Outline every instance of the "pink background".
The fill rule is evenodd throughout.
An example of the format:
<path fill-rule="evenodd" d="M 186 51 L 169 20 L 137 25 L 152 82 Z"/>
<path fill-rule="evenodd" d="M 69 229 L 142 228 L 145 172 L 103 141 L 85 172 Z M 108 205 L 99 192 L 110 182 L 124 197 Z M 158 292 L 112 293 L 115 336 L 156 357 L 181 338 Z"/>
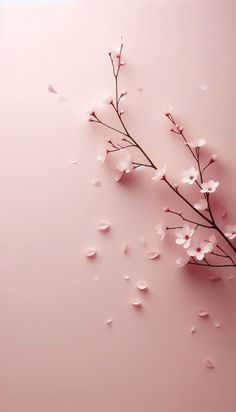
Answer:
<path fill-rule="evenodd" d="M 219 177 L 221 185 L 214 199 L 228 209 L 228 216 L 222 224 L 234 223 L 235 167 L 235 88 L 233 84 L 235 69 L 235 0 L 86 0 L 56 5 L 0 6 L 0 131 L 1 141 L 0 274 L 0 412 L 234 412 L 236 408 L 235 384 L 236 310 L 235 281 L 209 282 L 209 275 L 215 273 L 227 277 L 230 271 L 176 270 L 174 260 L 180 253 L 169 238 L 161 245 L 155 234 L 154 225 L 163 220 L 162 208 L 169 204 L 181 207 L 177 200 L 161 185 L 151 185 L 149 171 L 139 172 L 122 184 L 116 184 L 109 166 L 101 167 L 96 160 L 97 145 L 111 134 L 87 123 L 85 111 L 105 93 L 112 91 L 113 84 L 107 51 L 119 43 L 120 35 L 124 37 L 126 67 L 122 76 L 123 88 L 127 88 L 129 95 L 125 103 L 127 124 L 134 135 L 158 164 L 168 163 L 172 179 L 180 180 L 182 169 L 193 164 L 177 140 L 168 132 L 169 124 L 162 114 L 170 105 L 189 136 L 207 138 L 211 152 L 220 154 L 220 160 L 210 177 Z M 144 236 L 149 248 L 160 248 L 162 256 L 156 261 L 148 261 L 139 236 Z M 97 232 L 96 225 L 102 218 L 111 221 L 112 229 L 108 235 Z M 95 246 L 98 250 L 98 258 L 91 263 L 84 256 L 84 249 Z M 144 296 L 135 289 L 138 280 L 147 281 L 151 290 Z M 47 90 L 49 82 L 67 99 L 65 104 Z M 142 297 L 143 310 L 135 310 L 129 302 L 137 296 Z M 209 319 L 197 319 L 196 310 L 204 306 L 210 313 Z M 209 370 L 202 365 L 207 356 L 215 361 L 215 370 Z M 124 257 L 121 249 L 123 241 L 129 243 L 129 253 Z M 101 179 L 102 187 L 94 187 L 90 181 L 95 178 Z M 221 320 L 222 326 L 219 330 L 213 326 L 214 319 Z M 193 324 L 198 329 L 193 336 L 189 332 Z M 130 281 L 124 281 L 123 273 L 130 274 Z M 113 325 L 107 326 L 106 321 L 113 318 Z M 100 274 L 100 282 L 94 280 L 95 274 Z M 143 86 L 143 92 L 137 91 L 137 85 Z M 78 164 L 69 162 L 78 158 Z"/>

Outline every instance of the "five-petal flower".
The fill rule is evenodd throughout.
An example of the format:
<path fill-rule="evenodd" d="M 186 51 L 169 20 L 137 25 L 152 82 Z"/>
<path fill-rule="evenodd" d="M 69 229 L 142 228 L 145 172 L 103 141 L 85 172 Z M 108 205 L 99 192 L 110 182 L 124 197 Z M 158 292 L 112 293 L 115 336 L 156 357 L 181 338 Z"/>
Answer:
<path fill-rule="evenodd" d="M 179 228 L 175 230 L 175 233 L 177 237 L 176 242 L 177 244 L 181 245 L 186 249 L 190 246 L 191 240 L 192 237 L 194 233 L 194 229 L 189 227 L 188 225 L 185 225 L 181 228 Z"/>
<path fill-rule="evenodd" d="M 193 167 L 191 167 L 187 170 L 183 171 L 182 176 L 183 176 L 181 180 L 184 183 L 192 185 L 196 180 L 199 174 L 198 170 Z"/>
<path fill-rule="evenodd" d="M 219 185 L 219 182 L 217 181 L 215 181 L 211 179 L 207 182 L 205 182 L 201 184 L 201 188 L 203 188 L 199 191 L 202 193 L 214 193 Z"/>
<path fill-rule="evenodd" d="M 210 252 L 211 248 L 211 246 L 209 242 L 204 241 L 200 241 L 198 240 L 191 244 L 191 245 L 187 250 L 187 254 L 192 257 L 196 257 L 196 259 L 200 261 L 204 259 L 205 254 Z"/>

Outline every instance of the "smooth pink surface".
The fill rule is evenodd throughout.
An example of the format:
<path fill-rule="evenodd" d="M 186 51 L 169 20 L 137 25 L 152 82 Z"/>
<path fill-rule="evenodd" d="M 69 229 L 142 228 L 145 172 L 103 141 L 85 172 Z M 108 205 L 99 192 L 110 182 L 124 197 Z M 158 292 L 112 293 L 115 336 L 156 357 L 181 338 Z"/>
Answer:
<path fill-rule="evenodd" d="M 173 179 L 180 180 L 182 170 L 193 164 L 177 140 L 168 132 L 169 124 L 162 114 L 170 105 L 190 136 L 207 138 L 211 152 L 220 154 L 220 160 L 210 177 L 219 177 L 221 184 L 215 197 L 220 210 L 221 205 L 227 208 L 228 214 L 221 224 L 235 223 L 235 125 L 234 49 L 235 27 L 235 2 L 227 0 L 130 0 L 122 1 L 84 0 L 77 3 L 49 6 L 1 6 L 0 11 L 0 166 L 1 170 L 0 189 L 1 197 L 0 228 L 1 273 L 0 292 L 0 412 L 234 412 L 236 408 L 235 384 L 236 310 L 236 281 L 209 282 L 209 276 L 215 274 L 227 276 L 229 271 L 176 270 L 174 260 L 180 254 L 170 238 L 160 244 L 153 227 L 163 219 L 162 207 L 171 204 L 181 207 L 177 200 L 161 185 L 151 185 L 149 171 L 141 172 L 120 184 L 115 183 L 109 166 L 100 166 L 96 160 L 97 146 L 110 134 L 86 122 L 85 111 L 103 95 L 112 91 L 113 84 L 107 51 L 119 43 L 120 35 L 124 36 L 126 67 L 122 78 L 124 87 L 129 93 L 125 103 L 127 124 L 139 141 L 160 165 L 168 163 Z M 58 101 L 58 96 L 47 91 L 47 84 L 52 84 L 57 91 L 67 99 L 66 105 Z M 108 233 L 101 233 L 97 228 L 100 221 L 107 221 L 112 225 Z M 156 260 L 147 260 L 147 251 L 160 249 L 162 255 Z M 90 260 L 84 255 L 88 247 L 97 249 L 97 258 Z M 146 293 L 137 289 L 138 282 L 149 284 Z M 203 308 L 210 314 L 204 319 L 198 316 L 197 311 Z M 204 363 L 209 359 L 214 363 L 215 369 L 207 369 Z M 142 308 L 136 308 L 130 304 L 137 299 L 142 301 Z M 101 187 L 94 186 L 90 182 L 96 178 L 101 180 Z M 129 247 L 126 256 L 121 249 L 125 242 Z M 221 328 L 214 327 L 215 319 L 221 322 Z M 147 248 L 140 241 L 141 235 L 146 239 Z M 191 333 L 192 326 L 196 326 L 196 331 Z M 143 91 L 136 90 L 141 84 Z"/>

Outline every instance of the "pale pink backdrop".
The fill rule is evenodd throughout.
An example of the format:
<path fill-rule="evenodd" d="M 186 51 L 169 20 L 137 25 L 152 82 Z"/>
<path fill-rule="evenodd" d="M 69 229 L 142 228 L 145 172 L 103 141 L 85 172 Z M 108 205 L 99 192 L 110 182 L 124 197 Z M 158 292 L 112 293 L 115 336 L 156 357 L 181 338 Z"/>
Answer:
<path fill-rule="evenodd" d="M 170 106 L 185 127 L 188 135 L 207 138 L 211 152 L 220 154 L 220 160 L 212 176 L 219 177 L 221 183 L 216 197 L 219 207 L 226 206 L 229 214 L 222 224 L 235 223 L 235 58 L 235 0 L 85 0 L 55 5 L 0 5 L 0 195 L 0 334 L 0 412 L 234 412 L 236 408 L 235 382 L 236 312 L 236 286 L 234 281 L 210 282 L 209 275 L 215 272 L 225 277 L 231 272 L 222 271 L 176 270 L 174 260 L 180 254 L 169 239 L 161 245 L 155 234 L 154 226 L 163 219 L 162 207 L 169 204 L 182 207 L 161 185 L 151 186 L 149 172 L 140 172 L 124 184 L 116 184 L 108 166 L 101 167 L 96 160 L 97 145 L 111 135 L 87 123 L 85 112 L 106 93 L 112 91 L 112 79 L 107 51 L 118 44 L 121 34 L 124 38 L 126 67 L 122 76 L 123 86 L 130 92 L 125 104 L 127 124 L 139 141 L 160 165 L 168 163 L 172 179 L 180 179 L 181 169 L 191 166 L 191 160 L 168 130 L 169 126 L 162 113 Z M 142 235 L 150 248 L 161 248 L 161 258 L 156 261 L 147 261 L 146 251 L 140 241 Z M 113 230 L 107 235 L 98 232 L 96 227 L 101 218 L 110 221 Z M 91 263 L 83 256 L 86 247 L 97 247 L 99 257 Z M 136 290 L 136 283 L 139 279 L 148 282 L 150 289 L 145 296 Z M 208 319 L 197 319 L 196 309 L 205 307 L 211 315 Z M 130 300 L 142 296 L 143 310 L 131 308 Z M 202 363 L 207 356 L 215 362 L 215 370 L 207 370 Z M 48 92 L 47 83 L 52 84 L 65 99 Z M 122 253 L 122 242 L 129 243 L 129 252 L 125 257 Z M 93 178 L 101 179 L 101 188 L 91 185 Z M 220 320 L 222 326 L 219 330 L 213 326 L 214 319 Z M 193 324 L 198 329 L 194 335 L 189 334 Z M 124 272 L 130 275 L 130 282 L 123 279 Z M 106 321 L 113 318 L 113 325 L 107 326 Z M 98 273 L 101 277 L 98 283 L 94 279 Z"/>

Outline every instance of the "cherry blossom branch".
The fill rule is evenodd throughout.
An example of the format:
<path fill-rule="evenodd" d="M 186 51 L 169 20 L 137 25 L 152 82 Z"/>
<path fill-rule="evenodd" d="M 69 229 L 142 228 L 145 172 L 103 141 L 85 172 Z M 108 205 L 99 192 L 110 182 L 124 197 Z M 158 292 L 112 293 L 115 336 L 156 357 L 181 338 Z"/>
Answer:
<path fill-rule="evenodd" d="M 119 108 L 120 103 L 123 97 L 127 95 L 126 91 L 119 92 L 119 85 L 118 81 L 120 70 L 124 63 L 121 59 L 122 57 L 123 43 L 121 39 L 121 44 L 119 50 L 114 53 L 110 52 L 109 55 L 112 67 L 113 75 L 115 82 L 115 101 L 110 96 L 106 103 L 110 104 L 119 122 L 121 130 L 106 123 L 101 120 L 94 111 L 90 112 L 90 116 L 89 121 L 97 123 L 125 137 L 121 139 L 127 143 L 125 145 L 114 143 L 110 140 L 107 142 L 111 145 L 111 149 L 107 149 L 106 154 L 132 148 L 137 148 L 147 162 L 138 162 L 131 160 L 127 166 L 122 165 L 122 173 L 129 173 L 133 169 L 141 167 L 147 167 L 155 170 L 156 175 L 152 180 L 161 180 L 165 182 L 171 190 L 201 218 L 207 224 L 186 218 L 179 212 L 172 211 L 168 209 L 168 212 L 179 216 L 183 221 L 196 225 L 195 230 L 200 227 L 204 228 L 213 229 L 221 236 L 232 250 L 236 253 L 236 247 L 231 243 L 230 239 L 236 238 L 236 225 L 234 230 L 234 225 L 229 234 L 225 234 L 216 223 L 212 210 L 210 202 L 210 193 L 214 192 L 219 183 L 212 181 L 204 184 L 203 177 L 203 173 L 216 159 L 216 155 L 213 155 L 207 164 L 203 167 L 201 166 L 200 151 L 200 147 L 204 145 L 206 141 L 197 142 L 197 144 L 189 143 L 184 133 L 183 128 L 177 124 L 172 114 L 168 112 L 166 115 L 174 127 L 170 130 L 176 134 L 181 136 L 191 155 L 197 163 L 197 171 L 193 168 L 193 176 L 185 177 L 185 182 L 182 178 L 183 183 L 196 183 L 203 195 L 207 206 L 204 208 L 196 208 L 179 190 L 179 188 L 174 185 L 167 179 L 165 171 L 158 168 L 143 148 L 130 133 L 122 118 L 124 111 Z M 234 261 L 231 256 L 226 253 L 218 244 L 214 244 L 214 247 L 218 247 L 222 251 L 223 255 L 219 253 L 213 252 L 213 244 L 211 242 L 211 247 L 206 244 L 210 241 L 205 241 L 203 248 L 200 252 L 196 249 L 196 255 L 192 254 L 188 263 L 197 265 L 217 267 L 236 266 Z M 218 265 L 210 263 L 205 259 L 204 254 L 208 252 L 220 258 L 229 258 L 232 264 L 222 265 Z M 181 230 L 182 226 L 173 228 L 169 227 L 165 230 Z M 204 209 L 209 215 L 208 217 L 204 213 Z M 189 248 L 189 254 L 194 252 Z M 199 263 L 204 258 L 205 263 Z M 201 256 L 199 259 L 198 257 L 199 252 Z M 200 182 L 197 179 L 199 176 Z M 193 257 L 196 256 L 197 260 Z"/>

